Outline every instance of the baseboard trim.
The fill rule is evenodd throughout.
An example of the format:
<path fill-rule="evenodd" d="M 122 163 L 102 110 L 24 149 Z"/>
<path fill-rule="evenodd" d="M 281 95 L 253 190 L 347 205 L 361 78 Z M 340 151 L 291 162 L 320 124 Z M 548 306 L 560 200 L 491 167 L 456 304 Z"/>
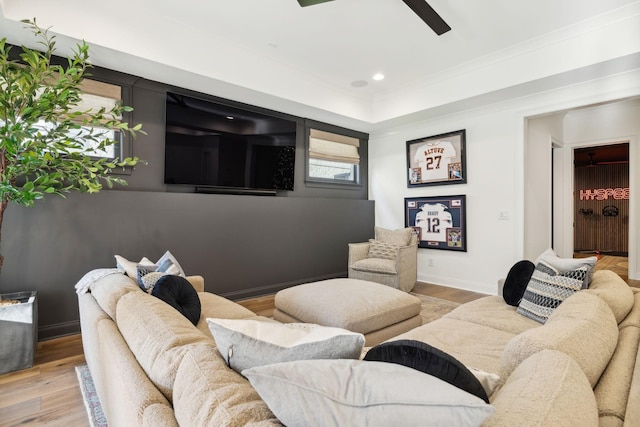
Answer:
<path fill-rule="evenodd" d="M 429 283 L 442 286 L 480 293 L 491 295 L 496 295 L 498 292 L 497 280 L 495 285 L 490 285 L 482 283 L 457 280 L 454 280 L 450 278 L 419 274 L 417 281 L 424 283 Z"/>
<path fill-rule="evenodd" d="M 347 271 L 343 272 L 306 278 L 288 282 L 284 282 L 270 285 L 252 288 L 244 290 L 225 293 L 220 295 L 233 301 L 274 294 L 280 290 L 301 284 L 337 278 L 342 278 L 347 277 Z"/>
<path fill-rule="evenodd" d="M 220 295 L 231 300 L 239 300 L 273 294 L 280 290 L 301 284 L 336 278 L 347 277 L 347 271 L 343 272 L 306 278 L 293 281 L 252 288 L 240 291 L 225 293 Z M 38 331 L 38 341 L 42 341 L 80 333 L 81 329 L 79 320 L 72 321 L 43 326 L 39 326 Z"/>
<path fill-rule="evenodd" d="M 50 325 L 42 326 L 38 328 L 38 341 L 42 341 L 80 333 L 80 320 L 75 320 L 73 321 L 66 322 Z"/>

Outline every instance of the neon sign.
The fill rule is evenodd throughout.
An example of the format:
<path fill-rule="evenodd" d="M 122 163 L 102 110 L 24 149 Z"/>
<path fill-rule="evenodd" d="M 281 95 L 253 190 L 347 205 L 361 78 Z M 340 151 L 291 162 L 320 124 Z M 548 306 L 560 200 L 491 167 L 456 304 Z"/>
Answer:
<path fill-rule="evenodd" d="M 610 198 L 617 200 L 628 200 L 630 197 L 630 192 L 628 187 L 626 188 L 604 188 L 596 189 L 580 190 L 580 200 L 606 200 Z"/>

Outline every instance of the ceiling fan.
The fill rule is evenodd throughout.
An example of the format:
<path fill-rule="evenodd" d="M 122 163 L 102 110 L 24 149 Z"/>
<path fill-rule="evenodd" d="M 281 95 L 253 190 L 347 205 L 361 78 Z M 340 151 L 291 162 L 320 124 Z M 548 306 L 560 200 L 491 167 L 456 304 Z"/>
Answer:
<path fill-rule="evenodd" d="M 424 0 L 401 0 L 410 8 L 438 35 L 442 35 L 452 29 L 429 4 Z M 301 7 L 309 6 L 334 0 L 297 0 Z"/>

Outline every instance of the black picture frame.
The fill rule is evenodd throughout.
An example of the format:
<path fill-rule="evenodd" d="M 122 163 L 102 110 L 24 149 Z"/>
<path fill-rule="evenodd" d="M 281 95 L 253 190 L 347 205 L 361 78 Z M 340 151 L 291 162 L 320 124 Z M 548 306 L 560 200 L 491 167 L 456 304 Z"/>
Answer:
<path fill-rule="evenodd" d="M 404 202 L 405 216 L 405 227 L 413 227 L 418 234 L 420 248 L 447 250 L 467 252 L 467 244 L 466 211 L 466 195 L 456 195 L 454 196 L 438 196 L 405 198 Z"/>
<path fill-rule="evenodd" d="M 407 188 L 433 185 L 462 184 L 467 182 L 466 165 L 466 129 L 456 131 L 413 140 L 406 142 L 407 162 Z"/>

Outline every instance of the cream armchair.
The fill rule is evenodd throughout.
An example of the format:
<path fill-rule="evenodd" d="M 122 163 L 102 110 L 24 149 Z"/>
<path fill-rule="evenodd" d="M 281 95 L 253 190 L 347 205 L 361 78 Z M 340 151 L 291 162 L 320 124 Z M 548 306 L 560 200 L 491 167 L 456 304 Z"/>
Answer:
<path fill-rule="evenodd" d="M 376 227 L 376 238 L 364 243 L 349 243 L 348 278 L 365 280 L 380 283 L 409 293 L 414 287 L 417 279 L 417 250 L 418 244 L 417 235 L 412 228 L 408 228 L 397 230 L 388 230 Z"/>

